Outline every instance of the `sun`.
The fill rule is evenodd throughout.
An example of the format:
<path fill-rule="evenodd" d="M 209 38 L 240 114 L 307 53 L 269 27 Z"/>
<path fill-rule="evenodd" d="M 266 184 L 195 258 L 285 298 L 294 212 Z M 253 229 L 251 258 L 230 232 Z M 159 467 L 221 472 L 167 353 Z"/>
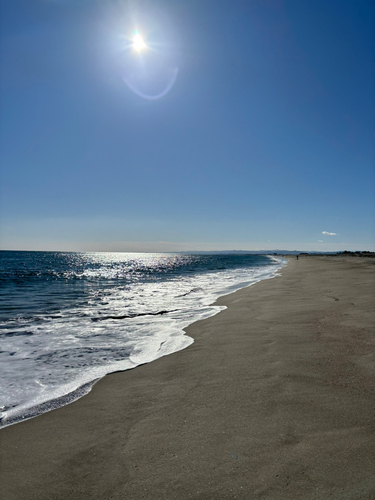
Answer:
<path fill-rule="evenodd" d="M 138 52 L 140 52 L 146 48 L 147 48 L 147 46 L 139 32 L 135 32 L 132 39 L 132 47 Z"/>

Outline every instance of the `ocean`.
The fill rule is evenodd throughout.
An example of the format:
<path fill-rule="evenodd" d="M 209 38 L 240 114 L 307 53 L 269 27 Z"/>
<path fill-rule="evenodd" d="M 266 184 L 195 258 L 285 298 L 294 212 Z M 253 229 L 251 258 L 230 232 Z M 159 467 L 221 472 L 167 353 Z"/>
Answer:
<path fill-rule="evenodd" d="M 208 254 L 198 255 L 176 254 L 41 252 L 0 251 L 0 378 L 0 427 L 13 424 L 67 404 L 86 394 L 97 380 L 111 372 L 127 370 L 188 347 L 194 340 L 183 332 L 189 324 L 216 314 L 224 308 L 213 304 L 217 298 L 265 279 L 273 278 L 286 261 L 278 257 L 247 254 Z"/>

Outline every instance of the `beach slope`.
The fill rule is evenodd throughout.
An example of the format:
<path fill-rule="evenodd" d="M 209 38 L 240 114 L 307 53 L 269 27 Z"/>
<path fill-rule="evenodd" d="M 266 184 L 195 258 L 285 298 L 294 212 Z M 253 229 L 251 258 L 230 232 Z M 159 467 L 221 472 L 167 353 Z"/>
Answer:
<path fill-rule="evenodd" d="M 375 499 L 375 354 L 374 303 L 375 259 L 328 257 L 301 257 L 298 261 L 291 258 L 281 277 L 264 281 L 220 299 L 217 303 L 229 307 L 214 317 L 192 324 L 186 332 L 196 340 L 189 348 L 130 371 L 109 375 L 96 384 L 90 394 L 70 405 L 0 431 L 1 457 L 1 497 L 7 500 L 126 499 L 273 499 L 277 500 L 344 499 Z"/>

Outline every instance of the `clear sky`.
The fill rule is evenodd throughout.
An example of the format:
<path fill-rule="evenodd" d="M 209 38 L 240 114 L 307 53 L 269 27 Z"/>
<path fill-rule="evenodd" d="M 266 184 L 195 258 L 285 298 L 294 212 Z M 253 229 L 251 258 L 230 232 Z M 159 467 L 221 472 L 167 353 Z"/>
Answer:
<path fill-rule="evenodd" d="M 375 4 L 372 0 L 156 0 L 152 1 L 100 0 L 0 0 L 1 8 L 1 249 L 153 251 L 240 249 L 375 250 L 374 88 Z"/>

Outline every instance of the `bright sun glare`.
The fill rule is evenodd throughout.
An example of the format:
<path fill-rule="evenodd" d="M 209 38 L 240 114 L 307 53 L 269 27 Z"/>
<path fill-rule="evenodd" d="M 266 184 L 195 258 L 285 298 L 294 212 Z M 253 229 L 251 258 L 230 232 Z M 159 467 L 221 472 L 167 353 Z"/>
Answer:
<path fill-rule="evenodd" d="M 133 37 L 132 42 L 132 46 L 135 50 L 139 52 L 146 48 L 147 47 L 141 35 L 137 32 L 136 32 Z"/>

